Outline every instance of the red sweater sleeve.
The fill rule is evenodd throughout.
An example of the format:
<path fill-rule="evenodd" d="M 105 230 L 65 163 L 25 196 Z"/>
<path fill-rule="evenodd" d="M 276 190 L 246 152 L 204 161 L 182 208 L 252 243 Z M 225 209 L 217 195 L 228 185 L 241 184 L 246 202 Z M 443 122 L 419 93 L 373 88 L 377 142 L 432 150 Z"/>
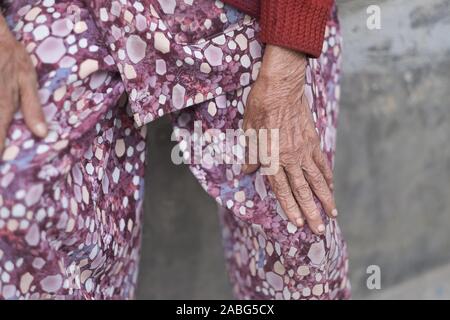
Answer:
<path fill-rule="evenodd" d="M 323 43 L 325 27 L 329 17 L 334 0 L 224 0 L 224 2 L 234 6 L 247 13 L 257 17 L 259 12 L 261 31 L 261 38 L 262 42 L 292 49 L 316 57 L 320 56 Z"/>
<path fill-rule="evenodd" d="M 333 0 L 261 0 L 260 18 L 261 32 L 261 39 L 263 42 L 288 48 L 305 53 L 314 57 L 320 56 L 323 44 L 325 27 L 328 20 L 333 3 Z"/>

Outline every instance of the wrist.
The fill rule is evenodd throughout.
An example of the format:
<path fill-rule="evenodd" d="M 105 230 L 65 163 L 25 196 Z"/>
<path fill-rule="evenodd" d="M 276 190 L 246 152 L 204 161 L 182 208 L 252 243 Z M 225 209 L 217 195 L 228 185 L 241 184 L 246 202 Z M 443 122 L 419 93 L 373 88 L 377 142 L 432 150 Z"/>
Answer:
<path fill-rule="evenodd" d="M 305 76 L 304 75 L 307 63 L 307 57 L 303 54 L 290 49 L 272 45 L 267 45 L 265 50 L 261 67 L 258 77 L 285 80 L 293 79 Z"/>

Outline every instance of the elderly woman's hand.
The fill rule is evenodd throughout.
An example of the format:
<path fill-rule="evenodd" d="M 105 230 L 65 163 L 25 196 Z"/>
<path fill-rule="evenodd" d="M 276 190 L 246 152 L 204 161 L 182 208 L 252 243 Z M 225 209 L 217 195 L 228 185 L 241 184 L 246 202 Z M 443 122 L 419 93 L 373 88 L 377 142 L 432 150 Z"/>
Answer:
<path fill-rule="evenodd" d="M 333 194 L 332 171 L 327 160 L 320 147 L 320 139 L 316 131 L 311 111 L 306 100 L 304 93 L 306 62 L 306 57 L 288 49 L 267 45 L 260 73 L 249 94 L 244 116 L 244 130 L 251 129 L 279 129 L 279 166 L 276 174 L 268 175 L 268 179 L 273 191 L 290 221 L 298 226 L 303 226 L 305 218 L 313 233 L 322 234 L 325 230 L 325 226 L 321 218 L 319 210 L 314 202 L 313 193 L 319 198 L 327 214 L 333 218 L 337 216 L 337 212 Z M 243 167 L 244 172 L 249 173 L 253 172 L 261 165 L 257 164 L 248 164 Z"/>
<path fill-rule="evenodd" d="M 47 134 L 47 127 L 42 109 L 41 108 L 37 88 L 37 78 L 35 70 L 31 60 L 23 45 L 17 41 L 9 30 L 5 21 L 0 13 L 0 156 L 3 149 L 9 126 L 16 110 L 20 107 L 26 124 L 33 133 L 39 137 L 45 137 Z"/>

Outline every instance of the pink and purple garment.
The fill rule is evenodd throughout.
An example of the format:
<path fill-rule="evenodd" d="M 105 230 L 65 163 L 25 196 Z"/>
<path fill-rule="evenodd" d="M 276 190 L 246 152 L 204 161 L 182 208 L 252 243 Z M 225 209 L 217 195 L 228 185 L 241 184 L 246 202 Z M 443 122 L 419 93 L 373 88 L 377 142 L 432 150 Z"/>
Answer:
<path fill-rule="evenodd" d="M 212 128 L 223 130 L 240 128 L 250 85 L 257 77 L 264 46 L 258 39 L 259 28 L 256 20 L 218 1 L 208 0 L 94 0 L 90 1 L 16 0 L 3 2 L 4 15 L 14 33 L 27 49 L 38 72 L 41 100 L 50 128 L 49 136 L 41 140 L 33 137 L 26 127 L 20 113 L 16 114 L 8 135 L 7 145 L 0 161 L 0 299 L 126 299 L 135 297 L 142 227 L 142 210 L 146 145 L 146 124 L 166 114 L 171 114 L 176 133 L 183 129 L 194 131 L 194 121 L 201 121 L 203 130 Z M 349 297 L 348 266 L 346 248 L 336 221 L 327 219 L 325 236 L 315 236 L 308 227 L 296 228 L 286 218 L 262 174 L 243 175 L 239 165 L 213 163 L 191 164 L 191 170 L 203 187 L 220 205 L 219 215 L 222 223 L 225 254 L 235 296 L 241 299 L 343 299 Z M 331 162 L 334 156 L 338 107 L 341 40 L 335 9 L 328 22 L 322 56 L 318 59 L 309 59 L 306 92 L 323 148 Z"/>

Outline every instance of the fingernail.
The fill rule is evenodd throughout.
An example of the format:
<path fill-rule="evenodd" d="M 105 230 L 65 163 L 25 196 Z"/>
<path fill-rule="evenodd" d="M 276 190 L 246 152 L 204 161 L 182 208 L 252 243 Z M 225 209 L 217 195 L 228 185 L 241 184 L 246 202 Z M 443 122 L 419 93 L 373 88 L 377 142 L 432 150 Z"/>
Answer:
<path fill-rule="evenodd" d="M 35 127 L 35 130 L 38 135 L 43 137 L 44 136 L 47 134 L 47 128 L 46 124 L 42 123 L 38 123 Z"/>
<path fill-rule="evenodd" d="M 332 182 L 329 186 L 330 190 L 333 191 L 334 189 L 334 185 Z"/>
<path fill-rule="evenodd" d="M 337 209 L 333 209 L 331 213 L 333 217 L 337 217 L 338 216 L 338 212 Z"/>
<path fill-rule="evenodd" d="M 302 227 L 304 224 L 304 222 L 302 218 L 297 218 L 296 221 L 297 226 Z"/>
<path fill-rule="evenodd" d="M 325 230 L 325 225 L 324 224 L 320 224 L 317 229 L 319 233 L 323 233 Z"/>

